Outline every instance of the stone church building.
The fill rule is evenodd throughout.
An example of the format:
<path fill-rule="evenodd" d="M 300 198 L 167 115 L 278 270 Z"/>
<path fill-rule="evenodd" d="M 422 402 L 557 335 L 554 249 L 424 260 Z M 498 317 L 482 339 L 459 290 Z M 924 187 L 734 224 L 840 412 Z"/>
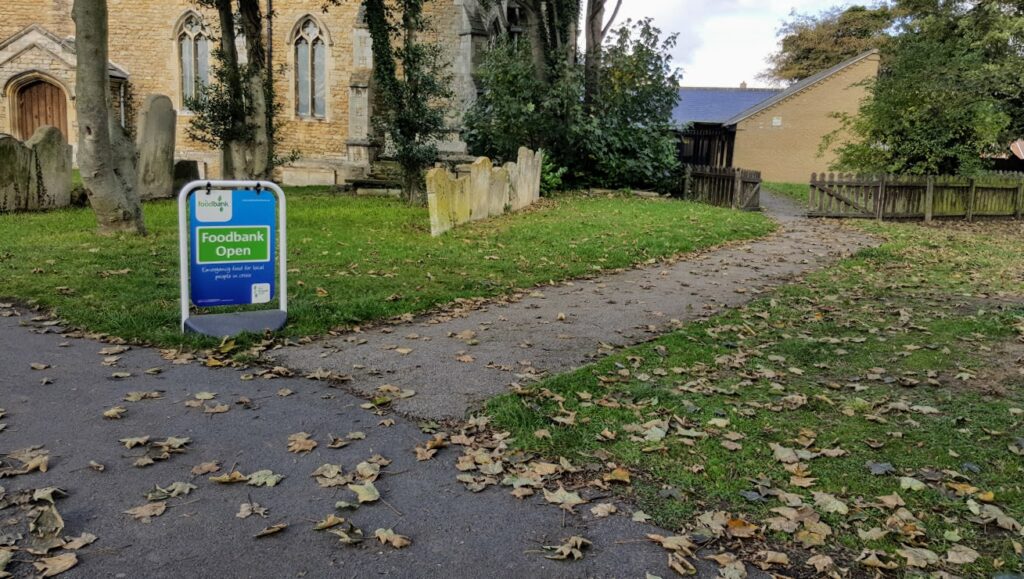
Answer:
<path fill-rule="evenodd" d="M 277 98 L 283 107 L 278 118 L 279 154 L 295 153 L 298 159 L 278 171 L 284 184 L 337 184 L 366 175 L 375 153 L 370 141 L 373 113 L 371 40 L 363 19 L 360 0 L 350 0 L 323 13 L 321 0 L 264 0 L 263 12 L 275 16 L 265 24 L 275 76 Z M 192 0 L 109 0 L 109 68 L 116 114 L 125 126 L 133 125 L 136 107 L 150 94 L 168 95 L 178 111 L 177 158 L 199 160 L 201 173 L 216 178 L 220 168 L 219 153 L 186 137 L 190 115 L 183 102 L 211 77 L 210 64 L 218 36 L 216 13 L 198 9 Z M 75 110 L 75 32 L 71 14 L 73 0 L 1 0 L 0 5 L 0 131 L 25 140 L 41 125 L 57 126 L 74 146 L 77 141 Z M 484 9 L 478 0 L 437 0 L 428 4 L 432 25 L 450 59 L 455 85 L 455 112 L 463 110 L 477 97 L 472 72 L 491 35 L 500 30 L 515 30 L 520 12 L 513 0 L 491 3 Z M 458 154 L 465 148 L 455 137 L 442 148 Z M 457 134 L 459 114 L 452 117 L 453 134 Z"/>

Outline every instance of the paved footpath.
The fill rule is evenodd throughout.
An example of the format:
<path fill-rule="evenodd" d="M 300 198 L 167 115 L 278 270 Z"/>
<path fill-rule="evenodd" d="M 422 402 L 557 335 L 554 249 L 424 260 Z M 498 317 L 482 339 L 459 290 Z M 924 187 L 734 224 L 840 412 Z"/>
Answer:
<path fill-rule="evenodd" d="M 433 461 L 416 462 L 413 447 L 429 438 L 414 423 L 396 416 L 393 426 L 379 426 L 380 418 L 358 407 L 363 401 L 319 382 L 299 378 L 243 381 L 241 371 L 172 364 L 150 349 L 133 349 L 123 354 L 116 367 L 102 366 L 101 342 L 63 338 L 52 329 L 24 323 L 31 316 L 23 311 L 21 316 L 0 318 L 0 401 L 7 428 L 0 433 L 0 454 L 40 444 L 50 452 L 49 470 L 3 479 L 6 492 L 56 486 L 69 493 L 56 504 L 66 526 L 63 536 L 93 533 L 99 540 L 78 552 L 79 564 L 59 578 L 232 578 L 345 577 L 456 578 L 617 577 L 672 576 L 664 550 L 644 539 L 646 533 L 672 533 L 630 521 L 631 508 L 619 505 L 623 514 L 596 520 L 584 504 L 571 516 L 535 497 L 520 502 L 501 487 L 473 495 L 455 480 L 458 447 L 443 449 Z M 321 489 L 309 475 L 323 463 L 342 464 L 346 473 L 378 452 L 392 461 L 375 484 L 384 500 L 351 512 L 334 509 L 337 500 L 356 501 L 353 493 L 343 488 Z M 190 473 L 193 466 L 215 460 L 246 474 L 266 468 L 287 477 L 274 488 L 216 484 Z M 192 438 L 187 451 L 143 469 L 131 466 L 141 450 L 125 448 L 118 439 L 147 435 L 159 440 L 169 436 Z M 144 525 L 123 512 L 146 503 L 145 492 L 180 481 L 198 486 L 188 496 L 169 499 L 167 512 Z M 312 530 L 314 523 L 333 513 L 353 521 L 369 538 L 359 547 L 341 545 L 336 536 Z M 543 545 L 558 545 L 575 534 L 594 542 L 583 561 L 566 562 L 544 559 Z M 227 413 L 210 415 L 183 403 L 201 391 L 217 393 L 214 401 L 231 405 Z M 414 542 L 398 552 L 372 539 L 376 528 L 392 528 Z M 288 435 L 305 431 L 320 443 L 308 456 L 286 451 Z M 252 501 L 269 509 L 268 518 L 236 518 L 241 504 Z M 342 449 L 327 449 L 330 434 L 344 436 L 354 430 L 367 435 Z M 132 403 L 121 400 L 128 391 L 163 390 L 163 398 Z M 267 526 L 283 522 L 290 526 L 279 534 L 257 540 L 253 536 Z M 118 404 L 128 409 L 121 420 L 104 420 L 101 413 Z M 31 564 L 14 562 L 7 568 L 19 577 L 33 576 Z M 29 536 L 26 526 L 8 527 L 2 522 L 0 535 L 16 532 Z M 703 576 L 716 577 L 709 562 L 700 562 Z M 243 396 L 253 400 L 252 410 L 236 403 Z M 13 508 L 0 511 L 0 521 L 18 512 Z M 105 465 L 102 473 L 89 468 L 90 460 Z M 113 372 L 131 372 L 130 378 L 112 379 Z M 276 393 L 283 387 L 295 392 L 284 398 Z M 145 370 L 159 367 L 162 373 L 148 376 Z M 52 367 L 33 371 L 32 362 Z M 15 560 L 33 560 L 19 553 Z"/>
<path fill-rule="evenodd" d="M 362 399 L 323 383 L 297 378 L 242 380 L 243 371 L 173 364 L 154 350 L 133 347 L 111 366 L 104 364 L 101 342 L 60 336 L 60 328 L 33 321 L 27 312 L 0 308 L 16 316 L 0 317 L 0 406 L 6 410 L 0 435 L 0 454 L 39 444 L 50 452 L 49 470 L 4 479 L 6 491 L 57 486 L 69 493 L 56 503 L 66 525 L 64 536 L 93 533 L 99 540 L 79 551 L 79 564 L 61 578 L 210 577 L 618 577 L 671 576 L 663 549 L 642 539 L 648 532 L 672 533 L 630 521 L 631 507 L 620 506 L 620 515 L 594 520 L 585 504 L 570 516 L 534 497 L 520 502 L 498 487 L 473 495 L 455 480 L 458 449 L 443 449 L 433 461 L 416 462 L 413 447 L 427 439 L 412 420 L 393 415 L 394 425 L 380 425 L 381 418 L 359 408 Z M 811 224 L 793 217 L 793 207 L 771 201 L 772 214 L 784 222 L 786 231 L 769 239 L 709 253 L 676 264 L 538 290 L 543 294 L 508 305 L 491 306 L 448 321 L 417 320 L 388 334 L 381 329 L 358 336 L 367 342 L 356 346 L 342 339 L 278 352 L 280 361 L 299 369 L 330 368 L 354 376 L 345 387 L 364 394 L 387 382 L 415 388 L 417 395 L 400 403 L 402 413 L 432 417 L 459 417 L 528 371 L 559 372 L 587 362 L 603 341 L 623 345 L 648 339 L 675 319 L 686 321 L 750 299 L 758 291 L 819 266 L 868 242 L 831 224 Z M 334 511 L 336 501 L 355 499 L 347 489 L 321 489 L 309 475 L 323 463 L 342 464 L 346 472 L 378 452 L 392 461 L 376 484 L 384 500 L 351 513 Z M 335 536 L 311 530 L 314 523 L 332 512 L 345 516 L 370 535 L 378 528 L 389 528 L 412 538 L 413 545 L 397 552 L 370 539 L 357 547 L 341 546 Z M 189 471 L 208 460 L 249 473 L 266 468 L 287 477 L 274 488 L 217 485 Z M 191 438 L 187 451 L 143 469 L 132 466 L 141 450 L 125 448 L 118 439 L 145 436 Z M 144 492 L 184 480 L 199 487 L 187 496 L 170 499 L 168 511 L 145 525 L 122 512 L 146 503 Z M 547 560 L 539 549 L 579 534 L 594 542 L 583 560 L 571 563 Z M 288 435 L 308 431 L 320 445 L 307 456 L 287 452 Z M 211 415 L 184 403 L 202 390 L 217 394 L 208 404 L 225 403 L 231 410 Z M 235 517 L 242 503 L 253 501 L 269 509 L 267 519 Z M 327 448 L 331 434 L 366 433 L 343 449 Z M 126 392 L 162 390 L 161 399 L 123 402 Z M 277 535 L 255 540 L 259 530 L 280 522 L 290 526 Z M 475 347 L 447 336 L 464 329 L 476 332 Z M 119 404 L 128 410 L 120 420 L 104 420 L 102 412 Z M 18 576 L 31 575 L 31 565 L 17 561 L 8 568 Z M 717 575 L 709 563 L 701 561 L 701 577 Z M 413 350 L 404 356 L 385 347 L 391 345 Z M 101 473 L 89 468 L 91 460 L 106 466 Z M 465 349 L 475 362 L 455 360 Z M 242 396 L 252 400 L 248 408 L 237 403 Z M 277 394 L 282 388 L 295 392 L 283 398 Z M 0 511 L 4 520 L 17 509 Z"/>
<path fill-rule="evenodd" d="M 323 369 L 354 378 L 348 387 L 358 395 L 369 396 L 380 386 L 387 384 L 414 389 L 418 395 L 394 405 L 402 414 L 431 419 L 461 419 L 490 398 L 508 391 L 510 384 L 561 373 L 583 366 L 611 346 L 629 346 L 655 338 L 681 323 L 701 319 L 727 308 L 749 302 L 768 290 L 874 243 L 870 238 L 834 223 L 802 218 L 803 209 L 787 199 L 764 193 L 761 201 L 767 213 L 781 224 L 781 231 L 765 239 L 708 251 L 670 264 L 540 288 L 519 301 L 489 305 L 458 316 L 422 317 L 404 325 L 388 326 L 270 353 L 276 362 L 295 370 L 308 372 Z"/>

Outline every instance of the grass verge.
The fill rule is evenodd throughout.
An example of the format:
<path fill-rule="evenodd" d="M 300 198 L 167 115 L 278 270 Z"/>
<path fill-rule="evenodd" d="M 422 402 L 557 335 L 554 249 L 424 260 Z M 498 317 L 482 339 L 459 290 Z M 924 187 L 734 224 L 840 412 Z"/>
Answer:
<path fill-rule="evenodd" d="M 813 554 L 825 554 L 860 574 L 927 561 L 925 567 L 970 576 L 1022 569 L 1020 520 L 1024 515 L 1024 308 L 1020 299 L 1024 292 L 1024 226 L 1006 222 L 970 225 L 861 225 L 889 241 L 764 299 L 531 388 L 493 400 L 487 409 L 497 427 L 511 432 L 514 449 L 577 461 L 596 460 L 628 467 L 637 481 L 626 492 L 661 526 L 705 533 L 715 519 L 730 524 L 711 531 L 736 539 L 735 550 L 751 554 L 768 548 L 790 552 L 791 569 L 803 568 Z"/>
<path fill-rule="evenodd" d="M 291 321 L 282 335 L 294 337 L 321 334 L 329 330 L 411 312 L 419 312 L 462 298 L 494 296 L 546 282 L 580 277 L 770 233 L 774 225 L 762 216 L 682 202 L 628 198 L 565 197 L 543 203 L 535 209 L 466 226 L 438 238 L 430 238 L 427 210 L 389 199 L 341 197 L 316 188 L 289 191 L 289 289 Z M 96 237 L 94 217 L 89 209 L 69 209 L 47 213 L 0 215 L 0 296 L 52 308 L 71 325 L 153 344 L 207 343 L 178 335 L 177 203 L 165 201 L 145 204 L 148 237 Z"/>

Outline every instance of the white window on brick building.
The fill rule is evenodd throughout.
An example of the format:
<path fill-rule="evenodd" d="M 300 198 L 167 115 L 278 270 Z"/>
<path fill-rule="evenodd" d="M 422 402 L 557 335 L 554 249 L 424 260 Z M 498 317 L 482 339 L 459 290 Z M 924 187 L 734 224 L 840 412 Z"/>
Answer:
<path fill-rule="evenodd" d="M 327 35 L 321 24 L 311 17 L 305 17 L 297 27 L 293 35 L 295 73 L 295 108 L 297 116 L 308 118 L 326 118 L 327 79 Z"/>
<path fill-rule="evenodd" d="M 179 27 L 177 38 L 179 62 L 180 90 L 183 106 L 186 99 L 197 97 L 202 86 L 209 83 L 209 38 L 203 29 L 201 19 L 194 13 L 188 13 Z"/>

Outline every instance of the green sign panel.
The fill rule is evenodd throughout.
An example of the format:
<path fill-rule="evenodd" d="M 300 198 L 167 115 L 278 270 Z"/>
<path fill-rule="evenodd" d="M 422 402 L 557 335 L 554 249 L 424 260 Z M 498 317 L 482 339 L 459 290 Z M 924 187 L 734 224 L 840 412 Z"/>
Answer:
<path fill-rule="evenodd" d="M 216 227 L 197 227 L 195 232 L 196 236 L 196 263 L 201 265 L 224 264 L 243 262 L 270 262 L 271 233 L 269 226 L 218 226 Z"/>

